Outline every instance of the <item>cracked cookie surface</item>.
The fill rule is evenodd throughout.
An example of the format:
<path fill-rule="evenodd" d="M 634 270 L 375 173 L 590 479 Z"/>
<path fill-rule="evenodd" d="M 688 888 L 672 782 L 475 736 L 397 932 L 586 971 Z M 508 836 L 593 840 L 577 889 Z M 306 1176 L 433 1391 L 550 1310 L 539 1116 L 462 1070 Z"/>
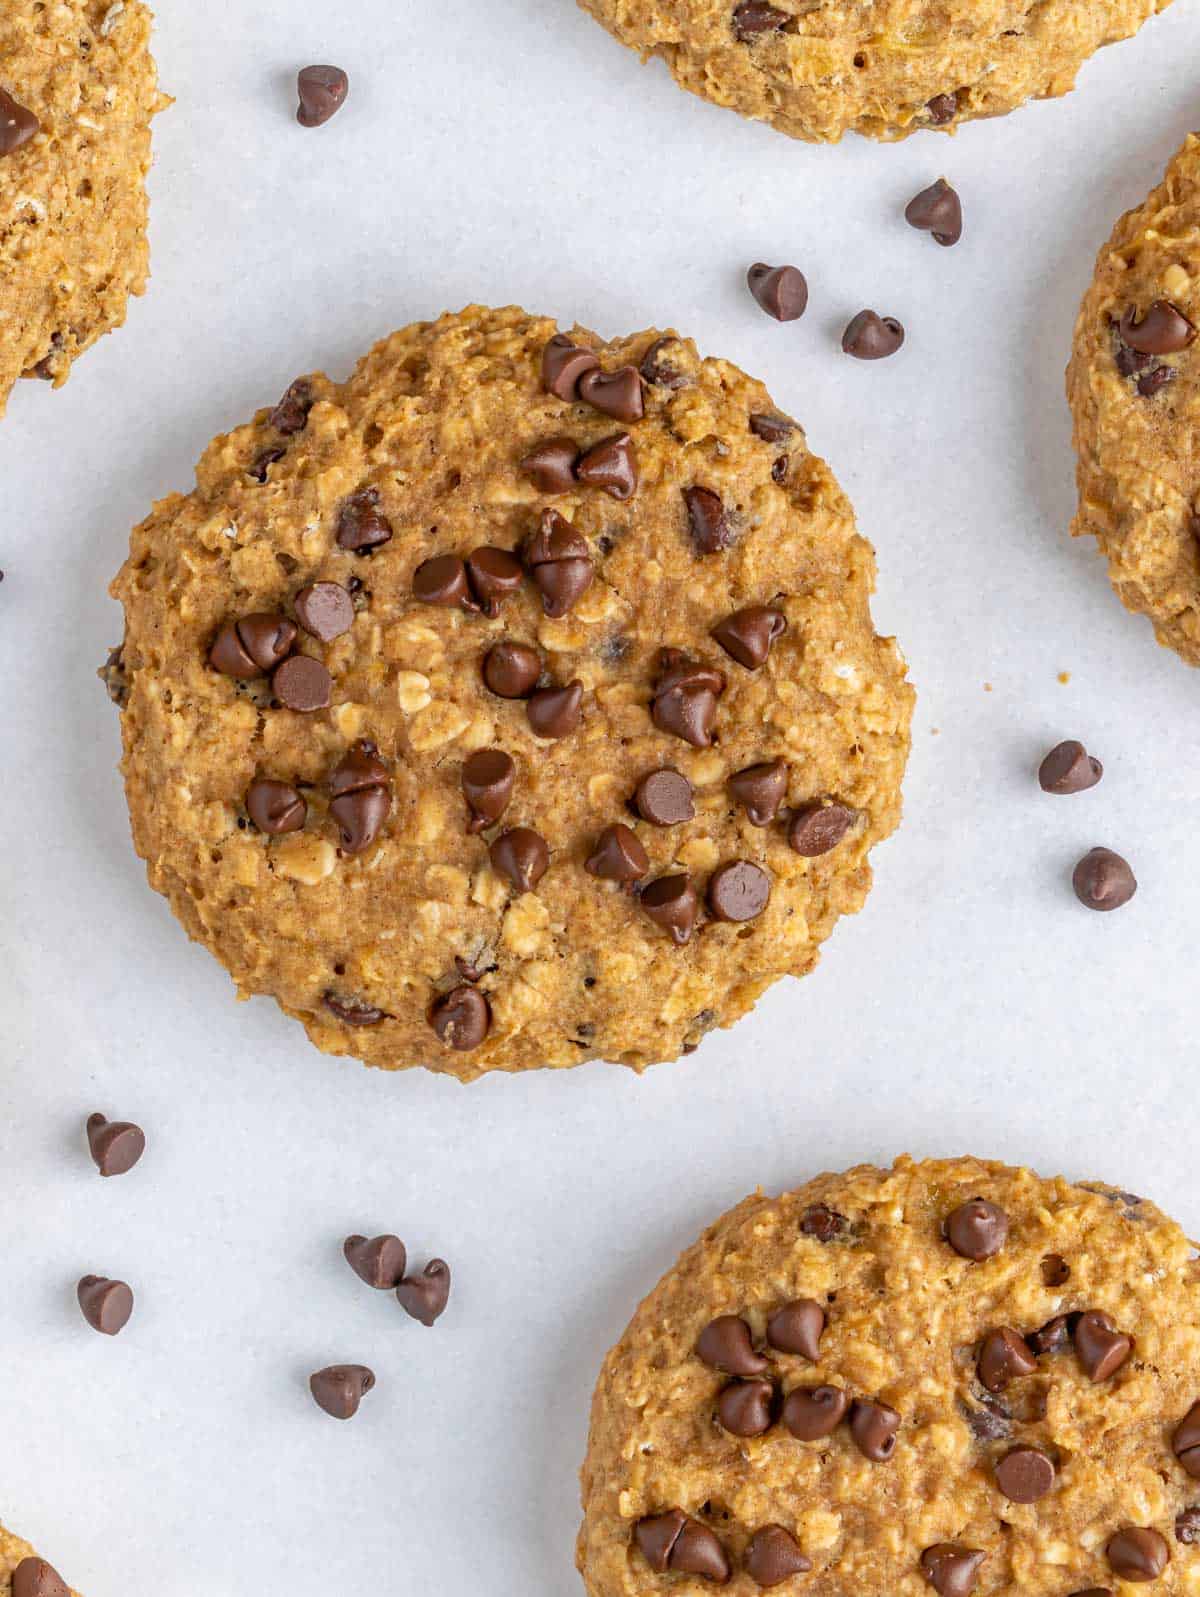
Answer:
<path fill-rule="evenodd" d="M 711 1226 L 650 1294 L 605 1362 L 593 1400 L 578 1557 L 589 1597 L 698 1597 L 716 1584 L 741 1597 L 771 1587 L 794 1597 L 1056 1596 L 1124 1590 L 1144 1559 L 1157 1592 L 1192 1592 L 1200 1575 L 1200 1411 L 1200 1278 L 1193 1248 L 1179 1227 L 1149 1202 L 1101 1184 L 1075 1184 L 972 1158 L 922 1162 L 901 1158 L 890 1171 L 862 1165 L 777 1197 L 751 1196 Z"/>
<path fill-rule="evenodd" d="M 1007 113 L 1028 100 L 1068 93 L 1082 64 L 1100 47 L 1131 35 L 1170 0 L 580 0 L 580 4 L 622 42 L 646 57 L 661 57 L 682 88 L 802 139 L 829 143 L 848 131 L 892 141 L 924 128 L 950 130 L 961 121 Z"/>
<path fill-rule="evenodd" d="M 462 1077 L 605 1058 L 637 1067 L 687 1051 L 709 1027 L 731 1024 L 777 977 L 807 973 L 839 915 L 859 909 L 870 885 L 869 849 L 897 825 L 913 698 L 896 644 L 875 634 L 868 605 L 875 564 L 837 482 L 759 383 L 679 337 L 648 332 L 608 343 L 520 311 L 471 308 L 384 339 L 341 386 L 319 375 L 297 381 L 281 404 L 209 446 L 190 495 L 166 498 L 137 530 L 113 591 L 126 607 L 126 640 L 105 674 L 122 712 L 125 777 L 135 844 L 184 926 L 226 964 L 243 994 L 271 993 L 322 1049 L 393 1069 L 421 1064 Z"/>

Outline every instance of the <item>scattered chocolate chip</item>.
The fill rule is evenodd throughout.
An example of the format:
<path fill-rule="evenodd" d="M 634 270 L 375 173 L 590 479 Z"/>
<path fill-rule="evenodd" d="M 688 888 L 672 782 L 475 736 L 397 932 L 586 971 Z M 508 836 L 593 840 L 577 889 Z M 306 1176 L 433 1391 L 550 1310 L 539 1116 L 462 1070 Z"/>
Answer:
<path fill-rule="evenodd" d="M 256 457 L 247 470 L 247 474 L 254 480 L 261 484 L 266 483 L 270 466 L 283 458 L 285 451 L 281 449 L 269 449 L 263 451 Z"/>
<path fill-rule="evenodd" d="M 747 860 L 734 860 L 723 864 L 710 876 L 706 895 L 709 909 L 715 919 L 726 922 L 741 923 L 754 919 L 766 909 L 771 893 L 771 880 L 767 872 L 757 865 Z"/>
<path fill-rule="evenodd" d="M 34 137 L 41 129 L 40 121 L 36 115 L 18 102 L 11 94 L 0 87 L 0 157 L 11 155 Z"/>
<path fill-rule="evenodd" d="M 1081 1314 L 1074 1323 L 1072 1332 L 1075 1349 L 1080 1365 L 1093 1383 L 1103 1382 L 1115 1374 L 1129 1359 L 1133 1350 L 1132 1338 L 1118 1331 L 1108 1314 L 1098 1311 L 1088 1311 Z"/>
<path fill-rule="evenodd" d="M 314 400 L 309 380 L 301 378 L 294 381 L 269 415 L 269 423 L 275 430 L 287 437 L 304 431 Z"/>
<path fill-rule="evenodd" d="M 920 1566 L 925 1579 L 941 1597 L 970 1597 L 976 1586 L 979 1570 L 986 1557 L 984 1552 L 956 1543 L 938 1543 L 924 1550 L 920 1557 Z"/>
<path fill-rule="evenodd" d="M 934 184 L 918 193 L 905 208 L 905 219 L 913 228 L 930 232 L 939 246 L 953 246 L 961 238 L 963 226 L 961 201 L 958 194 L 943 178 L 939 178 Z"/>
<path fill-rule="evenodd" d="M 577 391 L 580 378 L 599 367 L 599 361 L 593 351 L 572 341 L 566 334 L 555 334 L 543 349 L 541 371 L 543 389 L 570 403 L 578 397 Z"/>
<path fill-rule="evenodd" d="M 1055 1254 L 1047 1254 L 1041 1259 L 1040 1269 L 1043 1281 L 1046 1286 L 1053 1289 L 1064 1285 L 1071 1275 L 1071 1269 L 1061 1255 Z"/>
<path fill-rule="evenodd" d="M 809 1387 L 798 1387 L 791 1391 L 786 1398 L 781 1415 L 783 1425 L 793 1436 L 802 1441 L 815 1441 L 829 1436 L 843 1419 L 850 1405 L 848 1394 L 840 1387 L 825 1384 Z"/>
<path fill-rule="evenodd" d="M 361 1365 L 334 1365 L 311 1374 L 309 1382 L 311 1395 L 316 1403 L 324 1412 L 337 1419 L 346 1420 L 356 1415 L 363 1396 L 374 1388 L 376 1378 L 370 1369 Z"/>
<path fill-rule="evenodd" d="M 1105 1550 L 1110 1565 L 1119 1579 L 1137 1583 L 1152 1581 L 1160 1576 L 1170 1560 L 1169 1546 L 1163 1537 L 1154 1529 L 1129 1526 L 1117 1531 L 1107 1542 Z"/>
<path fill-rule="evenodd" d="M 325 643 L 331 642 L 349 631 L 353 624 L 355 614 L 352 596 L 341 584 L 326 581 L 307 585 L 296 593 L 293 604 L 297 618 L 304 629 L 312 636 Z"/>
<path fill-rule="evenodd" d="M 1136 893 L 1137 883 L 1129 864 L 1119 855 L 1103 846 L 1092 849 L 1076 864 L 1072 879 L 1075 893 L 1080 902 L 1089 909 L 1104 912 L 1112 911 L 1127 904 Z"/>
<path fill-rule="evenodd" d="M 1193 1505 L 1180 1511 L 1175 1520 L 1175 1534 L 1178 1541 L 1185 1545 L 1193 1545 L 1200 1541 L 1200 1505 Z"/>
<path fill-rule="evenodd" d="M 471 813 L 468 831 L 475 835 L 500 819 L 510 802 L 515 784 L 516 768 L 511 756 L 497 748 L 485 748 L 472 753 L 463 763 L 461 777 L 463 793 Z"/>
<path fill-rule="evenodd" d="M 790 418 L 776 413 L 752 413 L 749 417 L 749 428 L 752 433 L 764 441 L 773 444 L 787 442 L 798 425 Z"/>
<path fill-rule="evenodd" d="M 646 1517 L 637 1522 L 634 1531 L 634 1539 L 641 1554 L 654 1572 L 663 1574 L 668 1570 L 671 1552 L 683 1526 L 687 1523 L 687 1516 L 676 1507 L 662 1514 Z"/>
<path fill-rule="evenodd" d="M 576 484 L 575 470 L 580 451 L 570 438 L 556 437 L 538 446 L 521 460 L 520 468 L 540 492 L 547 494 L 558 494 L 570 491 Z"/>
<path fill-rule="evenodd" d="M 133 1308 L 133 1294 L 127 1283 L 87 1274 L 78 1282 L 77 1295 L 80 1308 L 88 1325 L 95 1330 L 109 1336 L 117 1335 L 129 1321 Z"/>
<path fill-rule="evenodd" d="M 1053 1318 L 1027 1338 L 1028 1343 L 1036 1354 L 1040 1356 L 1052 1355 L 1064 1351 L 1070 1343 L 1071 1337 L 1072 1316 L 1060 1315 Z"/>
<path fill-rule="evenodd" d="M 959 1408 L 974 1439 L 982 1445 L 989 1445 L 993 1442 L 1007 1438 L 1012 1433 L 1012 1416 L 1005 1404 L 997 1397 L 985 1395 L 977 1404 L 960 1401 Z"/>
<path fill-rule="evenodd" d="M 378 1290 L 394 1290 L 404 1275 L 407 1262 L 406 1250 L 402 1240 L 391 1234 L 384 1234 L 370 1239 L 357 1234 L 345 1238 L 343 1245 L 344 1256 L 358 1277 L 368 1285 Z"/>
<path fill-rule="evenodd" d="M 857 1399 L 852 1404 L 849 1422 L 852 1438 L 862 1454 L 873 1462 L 886 1462 L 894 1453 L 897 1443 L 897 1432 L 902 1419 L 899 1413 L 888 1405 L 876 1401 Z"/>
<path fill-rule="evenodd" d="M 349 87 L 348 75 L 343 69 L 328 65 L 313 65 L 302 68 L 297 77 L 298 99 L 297 121 L 304 127 L 310 128 L 321 126 L 332 118 L 345 102 Z"/>
<path fill-rule="evenodd" d="M 378 489 L 368 488 L 358 492 L 345 501 L 339 512 L 336 540 L 339 547 L 352 553 L 365 554 L 391 540 L 394 530 L 389 520 L 378 508 L 380 496 Z"/>
<path fill-rule="evenodd" d="M 1102 779 L 1103 768 L 1099 760 L 1088 756 L 1082 742 L 1067 740 L 1056 745 L 1042 760 L 1038 774 L 1039 784 L 1046 793 L 1062 795 L 1077 793 L 1092 788 Z"/>
<path fill-rule="evenodd" d="M 749 289 L 757 304 L 770 316 L 780 322 L 794 321 L 802 316 L 808 304 L 808 285 L 802 273 L 795 266 L 787 265 L 773 268 L 763 263 L 756 263 L 749 268 L 747 275 Z"/>
<path fill-rule="evenodd" d="M 343 996 L 327 990 L 323 995 L 322 1001 L 335 1017 L 351 1027 L 368 1027 L 377 1025 L 389 1017 L 386 1012 L 360 998 Z"/>
<path fill-rule="evenodd" d="M 819 857 L 829 852 L 839 844 L 853 825 L 855 813 L 846 806 L 837 803 L 823 804 L 817 799 L 797 808 L 793 813 L 788 826 L 788 844 L 795 852 L 805 857 Z"/>
<path fill-rule="evenodd" d="M 957 113 L 958 107 L 957 95 L 952 93 L 943 93 L 934 97 L 927 103 L 925 108 L 932 122 L 940 127 L 953 119 Z"/>
<path fill-rule="evenodd" d="M 764 828 L 773 821 L 782 805 L 787 789 L 787 768 L 782 758 L 752 766 L 732 774 L 727 780 L 727 788 L 731 795 L 745 810 L 751 825 Z"/>
<path fill-rule="evenodd" d="M 818 1361 L 820 1354 L 820 1340 L 826 1324 L 826 1316 L 823 1308 L 815 1299 L 799 1298 L 788 1303 L 772 1315 L 767 1324 L 766 1339 L 769 1345 L 778 1351 L 801 1356 L 813 1363 Z"/>
<path fill-rule="evenodd" d="M 1153 397 L 1174 380 L 1177 374 L 1173 367 L 1162 365 L 1142 375 L 1137 382 L 1137 391 L 1140 397 L 1147 398 Z"/>
<path fill-rule="evenodd" d="M 542 661 L 536 650 L 526 645 L 502 640 L 487 651 L 483 663 L 483 678 L 488 689 L 497 696 L 509 699 L 527 698 L 533 691 L 542 672 Z"/>
<path fill-rule="evenodd" d="M 618 500 L 627 500 L 635 493 L 638 483 L 638 471 L 635 447 L 628 433 L 622 433 L 603 440 L 581 455 L 575 466 L 575 478 L 585 485 L 602 489 Z"/>
<path fill-rule="evenodd" d="M 674 390 L 684 386 L 687 379 L 677 368 L 664 359 L 662 353 L 668 346 L 681 342 L 677 338 L 663 337 L 653 342 L 644 355 L 639 370 L 643 381 L 650 386 L 663 387 Z"/>
<path fill-rule="evenodd" d="M 472 985 L 462 984 L 452 989 L 434 1002 L 429 1013 L 430 1024 L 441 1042 L 457 1051 L 469 1051 L 479 1046 L 487 1037 L 491 1024 L 490 1006 L 485 995 Z"/>
<path fill-rule="evenodd" d="M 569 735 L 577 729 L 581 719 L 583 690 L 582 682 L 576 679 L 563 687 L 550 687 L 534 691 L 526 700 L 526 713 L 531 728 L 538 737 L 549 739 L 560 739 Z"/>
<path fill-rule="evenodd" d="M 764 33 L 781 30 L 790 19 L 787 13 L 782 12 L 766 0 L 740 0 L 733 10 L 733 25 L 735 33 L 741 42 L 749 42 Z"/>
<path fill-rule="evenodd" d="M 335 768 L 330 779 L 331 802 L 328 811 L 340 830 L 340 843 L 344 853 L 355 854 L 365 851 L 376 839 L 391 809 L 390 771 L 379 758 L 375 745 L 365 740 L 358 740 Z"/>
<path fill-rule="evenodd" d="M 746 1321 L 737 1315 L 727 1314 L 713 1319 L 702 1331 L 697 1340 L 695 1350 L 698 1357 L 708 1366 L 728 1374 L 745 1377 L 759 1375 L 768 1368 L 767 1360 L 754 1351 L 751 1331 Z"/>
<path fill-rule="evenodd" d="M 716 1410 L 718 1422 L 728 1433 L 741 1437 L 752 1437 L 764 1434 L 771 1427 L 774 1398 L 774 1388 L 769 1380 L 752 1379 L 733 1381 L 722 1390 L 717 1399 Z"/>
<path fill-rule="evenodd" d="M 1016 1447 L 1005 1454 L 995 1465 L 995 1481 L 1002 1493 L 1011 1501 L 1022 1504 L 1032 1503 L 1044 1497 L 1053 1487 L 1056 1476 L 1054 1464 L 1046 1454 L 1033 1447 Z"/>
<path fill-rule="evenodd" d="M 787 623 L 783 612 L 771 606 L 751 605 L 733 612 L 712 629 L 711 635 L 732 658 L 747 669 L 756 670 L 765 663 L 772 645 L 786 630 Z"/>
<path fill-rule="evenodd" d="M 535 831 L 526 827 L 517 827 L 501 833 L 489 846 L 489 857 L 493 868 L 508 880 L 519 895 L 533 890 L 544 875 L 549 865 L 549 851 L 543 838 Z"/>
<path fill-rule="evenodd" d="M 905 334 L 902 324 L 893 317 L 880 317 L 874 310 L 864 310 L 851 319 L 843 335 L 842 350 L 857 359 L 870 361 L 886 358 L 897 352 L 904 343 Z"/>
<path fill-rule="evenodd" d="M 571 523 L 553 509 L 542 512 L 539 530 L 529 543 L 525 558 L 532 579 L 540 593 L 545 614 L 552 618 L 560 618 L 568 613 L 592 582 L 593 568 L 587 542 Z"/>
<path fill-rule="evenodd" d="M 690 781 L 678 771 L 668 767 L 648 773 L 640 780 L 634 795 L 634 805 L 641 818 L 654 825 L 663 827 L 681 824 L 694 818 L 693 790 Z"/>
<path fill-rule="evenodd" d="M 1196 328 L 1172 302 L 1160 299 L 1153 302 L 1142 319 L 1138 320 L 1136 311 L 1131 307 L 1124 312 L 1119 322 L 1119 335 L 1124 344 L 1138 353 L 1156 356 L 1180 352 L 1191 344 L 1196 336 Z"/>
<path fill-rule="evenodd" d="M 295 625 L 283 616 L 271 613 L 255 613 L 223 626 L 215 638 L 209 653 L 209 663 L 223 674 L 246 679 L 267 673 L 285 659 L 293 645 L 297 634 Z"/>
<path fill-rule="evenodd" d="M 142 1156 L 146 1143 L 144 1131 L 136 1124 L 128 1122 L 110 1122 L 102 1113 L 91 1114 L 85 1124 L 90 1153 L 102 1177 L 111 1177 L 126 1173 L 135 1166 Z"/>
<path fill-rule="evenodd" d="M 978 1262 L 992 1257 L 1002 1249 L 1008 1236 L 1009 1222 L 1007 1214 L 996 1204 L 976 1196 L 952 1211 L 945 1221 L 943 1230 L 944 1236 L 956 1253 L 965 1258 Z"/>
<path fill-rule="evenodd" d="M 1122 343 L 1116 352 L 1115 361 L 1119 372 L 1122 377 L 1129 378 L 1143 372 L 1152 365 L 1154 357 L 1142 354 L 1130 349 Z"/>
<path fill-rule="evenodd" d="M 829 1243 L 846 1232 L 849 1223 L 846 1217 L 824 1205 L 817 1205 L 806 1209 L 800 1220 L 800 1229 L 803 1235 L 812 1237 L 822 1243 Z"/>
<path fill-rule="evenodd" d="M 646 887 L 640 896 L 640 906 L 651 921 L 669 932 L 675 944 L 681 946 L 689 942 L 698 913 L 698 897 L 687 875 L 662 876 Z"/>
<path fill-rule="evenodd" d="M 646 851 L 635 833 L 628 826 L 618 823 L 606 828 L 600 835 L 593 851 L 585 863 L 585 870 L 598 878 L 628 884 L 638 881 L 648 873 L 650 866 Z"/>
<path fill-rule="evenodd" d="M 451 1284 L 451 1270 L 444 1260 L 436 1258 L 429 1261 L 419 1276 L 405 1278 L 396 1287 L 397 1298 L 407 1314 L 427 1327 L 431 1327 L 447 1307 Z"/>
<path fill-rule="evenodd" d="M 482 612 L 493 619 L 498 613 L 501 601 L 520 589 L 523 578 L 523 569 L 519 560 L 509 551 L 495 546 L 481 546 L 473 551 L 465 564 L 471 591 Z"/>
<path fill-rule="evenodd" d="M 663 649 L 660 655 L 660 674 L 655 685 L 651 708 L 652 720 L 660 730 L 674 735 L 695 747 L 705 748 L 711 745 L 717 702 L 725 687 L 725 678 L 721 672 L 691 659 L 679 650 Z"/>
<path fill-rule="evenodd" d="M 1025 1339 L 1008 1326 L 988 1332 L 981 1344 L 977 1366 L 977 1374 L 982 1385 L 991 1393 L 1002 1392 L 1013 1379 L 1031 1374 L 1037 1368 L 1036 1357 Z"/>
<path fill-rule="evenodd" d="M 1200 1478 L 1200 1400 L 1193 1404 L 1172 1434 L 1172 1446 L 1174 1454 L 1185 1471 L 1194 1478 Z"/>
<path fill-rule="evenodd" d="M 769 1525 L 756 1531 L 746 1549 L 744 1568 L 752 1580 L 761 1587 L 770 1588 L 781 1584 L 795 1575 L 805 1573 L 812 1568 L 811 1560 L 803 1554 L 791 1533 L 780 1525 Z"/>
<path fill-rule="evenodd" d="M 641 380 L 638 370 L 632 365 L 627 365 L 610 372 L 593 369 L 583 374 L 578 383 L 578 399 L 604 414 L 623 422 L 630 423 L 641 419 L 645 413 Z"/>
<path fill-rule="evenodd" d="M 777 484 L 781 485 L 786 481 L 791 458 L 783 454 L 775 460 L 771 469 L 772 480 Z"/>
<path fill-rule="evenodd" d="M 413 574 L 413 596 L 420 602 L 442 607 L 471 609 L 476 608 L 468 582 L 466 565 L 460 557 L 449 555 L 432 557 L 418 565 Z"/>
<path fill-rule="evenodd" d="M 13 1571 L 11 1583 L 11 1597 L 70 1597 L 70 1592 L 65 1582 L 55 1569 L 40 1557 L 32 1556 L 22 1560 Z"/>
<path fill-rule="evenodd" d="M 721 1585 L 730 1579 L 730 1564 L 721 1543 L 712 1531 L 698 1522 L 689 1519 L 684 1524 L 671 1550 L 669 1568 L 673 1571 L 695 1575 Z"/>
<path fill-rule="evenodd" d="M 273 693 L 283 707 L 298 713 L 312 713 L 330 707 L 332 693 L 332 678 L 323 663 L 307 655 L 294 654 L 277 667 L 270 681 Z"/>
<path fill-rule="evenodd" d="M 117 646 L 109 652 L 104 665 L 96 673 L 104 684 L 109 698 L 119 709 L 123 709 L 128 700 L 129 692 L 129 685 L 124 663 L 122 646 Z M 4 574 L 0 571 L 0 581 Z"/>
<path fill-rule="evenodd" d="M 721 500 L 715 492 L 705 487 L 693 487 L 682 490 L 692 538 L 698 552 L 702 554 L 715 553 L 727 548 L 732 540 L 733 530 Z"/>

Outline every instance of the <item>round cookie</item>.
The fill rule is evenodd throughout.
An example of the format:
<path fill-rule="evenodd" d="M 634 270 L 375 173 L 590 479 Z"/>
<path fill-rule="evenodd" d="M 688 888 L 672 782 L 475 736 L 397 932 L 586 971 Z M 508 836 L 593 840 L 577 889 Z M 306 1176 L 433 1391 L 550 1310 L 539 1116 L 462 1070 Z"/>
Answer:
<path fill-rule="evenodd" d="M 688 1051 L 710 1027 L 731 1024 L 780 975 L 807 973 L 840 914 L 859 909 L 870 885 L 869 849 L 897 825 L 912 700 L 896 645 L 875 635 L 868 610 L 874 560 L 833 477 L 759 383 L 672 334 L 643 333 L 608 343 L 522 311 L 474 308 L 393 334 L 341 386 L 320 375 L 298 380 L 278 407 L 209 446 L 190 495 L 167 498 L 138 529 L 113 593 L 126 607 L 126 637 L 105 675 L 123 710 L 124 772 L 136 846 L 184 925 L 227 965 L 243 994 L 271 993 L 323 1049 L 394 1069 L 421 1063 L 469 1080 L 487 1070 L 569 1066 L 597 1056 L 638 1067 Z"/>
<path fill-rule="evenodd" d="M 124 323 L 128 295 L 143 293 L 148 272 L 146 176 L 150 163 L 150 119 L 163 104 L 149 47 L 151 15 L 141 0 L 58 0 L 50 6 L 22 2 L 0 7 L 0 416 L 14 382 L 24 374 L 64 384 L 72 362 L 106 332 Z"/>
<path fill-rule="evenodd" d="M 590 1597 L 698 1596 L 721 1584 L 735 1597 L 776 1589 L 798 1597 L 971 1597 L 1097 1597 L 1153 1577 L 1155 1593 L 1194 1592 L 1200 1573 L 1200 1282 L 1188 1238 L 1151 1203 L 1103 1185 L 1078 1185 L 971 1158 L 917 1163 L 902 1157 L 890 1171 L 865 1166 L 817 1179 L 782 1197 L 751 1196 L 708 1229 L 645 1300 L 604 1364 L 593 1402 L 577 1559 Z"/>
<path fill-rule="evenodd" d="M 78 1593 L 69 1588 L 55 1569 L 36 1554 L 32 1546 L 0 1525 L 0 1597 L 79 1597 Z"/>
<path fill-rule="evenodd" d="M 1079 508 L 1071 531 L 1094 536 L 1107 559 L 1112 584 L 1127 608 L 1149 615 L 1159 641 L 1196 666 L 1200 658 L 1200 352 L 1195 340 L 1200 321 L 1200 138 L 1192 134 L 1170 164 L 1163 181 L 1142 206 L 1123 216 L 1098 258 L 1095 277 L 1080 307 L 1067 379 L 1078 459 Z"/>
<path fill-rule="evenodd" d="M 1099 47 L 1131 35 L 1171 0 L 579 0 L 619 40 L 646 56 L 662 57 L 680 87 L 751 118 L 766 121 L 791 136 L 815 142 L 834 142 L 848 130 L 883 140 L 896 140 L 922 128 L 950 131 L 962 121 L 1007 113 L 1030 99 L 1059 96 L 1072 89 L 1078 69 Z"/>

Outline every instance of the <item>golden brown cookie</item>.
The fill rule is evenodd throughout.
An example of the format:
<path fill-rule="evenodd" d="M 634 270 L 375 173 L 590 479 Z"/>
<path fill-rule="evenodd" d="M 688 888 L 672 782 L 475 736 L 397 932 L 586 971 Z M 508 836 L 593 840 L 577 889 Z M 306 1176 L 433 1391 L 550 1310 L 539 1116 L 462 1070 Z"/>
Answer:
<path fill-rule="evenodd" d="M 321 1048 L 393 1069 L 422 1064 L 463 1077 L 606 1058 L 639 1067 L 689 1050 L 709 1027 L 731 1024 L 780 975 L 807 973 L 839 915 L 860 908 L 870 884 L 869 849 L 897 825 L 912 700 L 896 645 L 875 635 L 868 608 L 874 560 L 833 477 L 759 383 L 672 334 L 643 333 L 608 343 L 520 311 L 473 308 L 398 332 L 371 351 L 345 385 L 316 374 L 205 452 L 192 494 L 165 499 L 139 528 L 113 592 L 126 606 L 126 641 L 106 676 L 123 710 L 124 768 L 135 844 L 184 925 L 228 966 L 243 994 L 271 993 Z"/>
<path fill-rule="evenodd" d="M 124 323 L 128 295 L 143 293 L 148 271 L 146 176 L 150 163 L 150 119 L 162 105 L 149 46 L 151 14 L 141 0 L 6 0 L 0 8 L 0 416 L 13 384 L 22 374 L 65 383 L 72 362 L 103 334 Z"/>
<path fill-rule="evenodd" d="M 1078 460 L 1079 508 L 1072 529 L 1076 535 L 1093 534 L 1107 559 L 1113 588 L 1128 608 L 1149 615 L 1159 641 L 1194 665 L 1200 662 L 1200 348 L 1195 341 L 1200 319 L 1200 138 L 1192 134 L 1170 164 L 1163 182 L 1141 207 L 1123 216 L 1098 258 L 1095 277 L 1081 306 L 1067 378 Z"/>
<path fill-rule="evenodd" d="M 1200 1282 L 1194 1247 L 1153 1204 L 1108 1186 L 1041 1179 L 1030 1171 L 968 1158 L 915 1163 L 905 1156 L 889 1171 L 863 1165 L 775 1198 L 753 1195 L 715 1223 L 652 1291 L 605 1362 L 593 1403 L 577 1558 L 590 1597 L 696 1597 L 722 1585 L 735 1597 L 775 1588 L 791 1597 L 1063 1597 L 1115 1592 L 1152 1579 L 1154 1593 L 1194 1593 L 1200 1580 Z"/>
<path fill-rule="evenodd" d="M 0 1526 L 0 1597 L 80 1597 L 65 1582 L 55 1569 L 35 1553 L 31 1545 Z"/>
<path fill-rule="evenodd" d="M 1166 7 L 1170 0 L 579 0 L 581 4 L 621 41 L 647 57 L 661 57 L 682 88 L 799 138 L 819 142 L 837 141 L 847 130 L 890 141 L 929 127 L 950 132 L 961 121 L 1008 113 L 1028 100 L 1068 93 L 1082 64 L 1101 46 L 1133 34 L 1147 19 Z"/>

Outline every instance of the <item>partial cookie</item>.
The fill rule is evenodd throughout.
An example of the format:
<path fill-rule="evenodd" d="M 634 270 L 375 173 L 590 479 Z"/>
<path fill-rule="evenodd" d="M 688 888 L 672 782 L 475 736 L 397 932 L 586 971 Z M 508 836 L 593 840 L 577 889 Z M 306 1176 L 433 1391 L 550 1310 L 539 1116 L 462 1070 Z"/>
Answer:
<path fill-rule="evenodd" d="M 1141 207 L 1123 216 L 1098 259 L 1095 278 L 1081 305 L 1067 377 L 1078 460 L 1079 508 L 1071 531 L 1094 535 L 1108 561 L 1111 582 L 1127 608 L 1149 615 L 1159 641 L 1193 665 L 1200 664 L 1200 348 L 1195 342 L 1200 316 L 1200 138 L 1192 134 L 1169 166 L 1163 182 Z"/>
<path fill-rule="evenodd" d="M 80 1597 L 65 1582 L 55 1569 L 37 1554 L 31 1545 L 0 1526 L 0 1597 Z"/>
<path fill-rule="evenodd" d="M 124 323 L 128 295 L 143 293 L 148 273 L 146 175 L 150 165 L 150 119 L 162 105 L 149 46 L 151 14 L 141 0 L 58 0 L 49 5 L 27 0 L 8 0 L 0 9 L 0 416 L 13 383 L 23 374 L 65 383 L 72 362 L 103 334 Z"/>
<path fill-rule="evenodd" d="M 715 1223 L 651 1292 L 606 1360 L 595 1394 L 582 1484 L 584 1515 L 577 1556 L 589 1597 L 698 1596 L 717 1584 L 742 1597 L 770 1588 L 799 1597 L 999 1597 L 1099 1597 L 1151 1579 L 1157 1593 L 1192 1593 L 1200 1582 L 1200 1284 L 1194 1249 L 1178 1226 L 1147 1201 L 1101 1184 L 1079 1185 L 972 1158 L 917 1163 L 902 1157 L 890 1171 L 862 1166 L 777 1197 L 752 1196 Z"/>
<path fill-rule="evenodd" d="M 244 994 L 271 993 L 321 1048 L 392 1069 L 422 1064 L 463 1077 L 604 1058 L 639 1067 L 689 1050 L 710 1027 L 731 1024 L 780 975 L 807 973 L 839 915 L 859 909 L 870 885 L 869 849 L 898 824 L 912 700 L 896 645 L 875 635 L 868 608 L 874 560 L 833 477 L 760 384 L 673 334 L 644 333 L 609 342 L 518 311 L 473 309 L 400 331 L 376 347 L 342 386 L 319 374 L 296 382 L 280 405 L 210 446 L 191 495 L 167 498 L 138 530 L 113 592 L 126 606 L 126 641 L 106 674 L 123 712 L 124 770 L 136 846 L 184 925 L 223 961 Z"/>
<path fill-rule="evenodd" d="M 1128 37 L 1170 0 L 580 0 L 580 4 L 622 42 L 646 57 L 661 56 L 682 88 L 805 140 L 832 143 L 848 131 L 894 141 L 922 128 L 952 131 L 959 122 L 1007 113 L 1028 100 L 1068 93 L 1082 64 L 1101 46 Z"/>

